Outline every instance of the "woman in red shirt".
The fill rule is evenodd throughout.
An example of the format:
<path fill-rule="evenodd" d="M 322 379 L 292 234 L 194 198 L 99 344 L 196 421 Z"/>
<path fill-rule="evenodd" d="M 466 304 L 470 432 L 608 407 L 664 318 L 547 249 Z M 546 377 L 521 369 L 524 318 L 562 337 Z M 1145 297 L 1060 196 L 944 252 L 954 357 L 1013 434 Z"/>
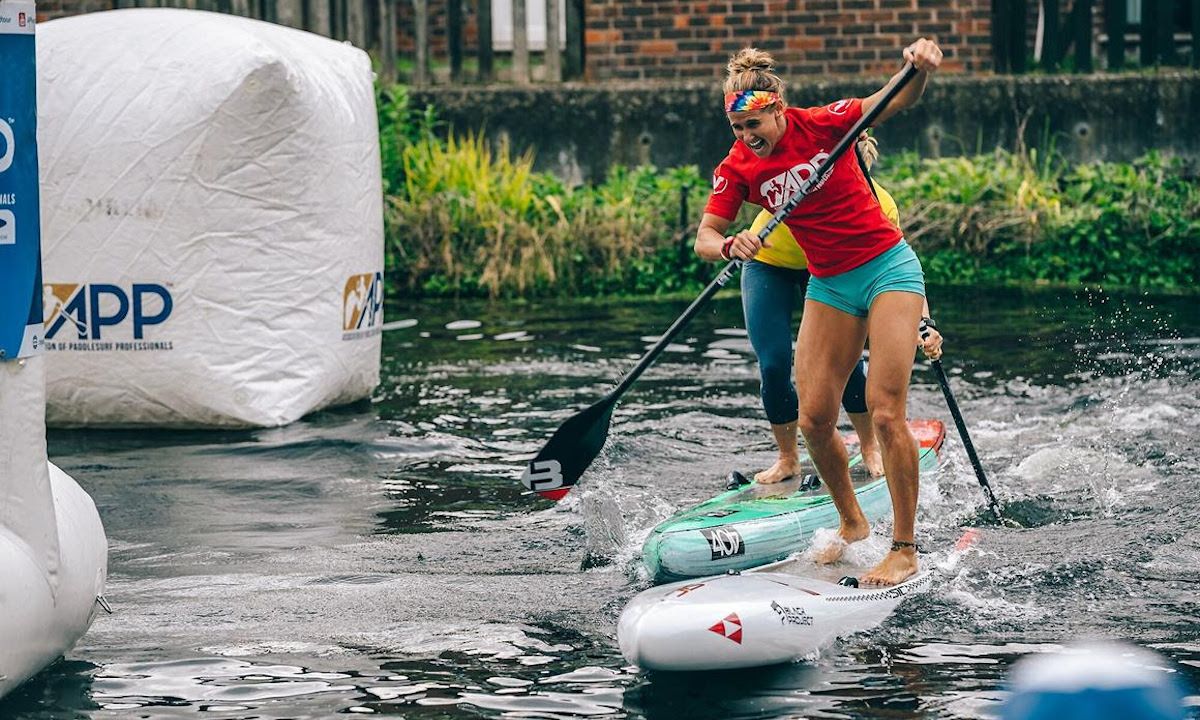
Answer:
<path fill-rule="evenodd" d="M 918 570 L 914 528 L 918 488 L 917 445 L 906 423 L 906 402 L 918 325 L 926 311 L 922 266 L 898 228 L 887 220 L 853 155 L 847 153 L 785 221 L 807 257 L 811 274 L 795 353 L 796 385 L 799 397 L 799 429 L 820 476 L 826 482 L 841 518 L 839 536 L 847 544 L 867 537 L 870 527 L 856 500 L 847 467 L 847 452 L 836 430 L 839 398 L 869 336 L 872 344 L 866 394 L 894 505 L 893 548 L 877 566 L 860 579 L 865 584 L 896 585 Z M 737 141 L 714 173 L 713 189 L 697 233 L 696 252 L 709 259 L 753 258 L 762 246 L 756 235 L 747 231 L 726 238 L 725 233 L 744 201 L 775 211 L 824 163 L 839 139 L 883 98 L 883 89 L 866 98 L 840 100 L 822 108 L 788 108 L 782 96 L 783 83 L 772 71 L 775 63 L 769 54 L 749 47 L 732 56 L 724 89 L 726 114 Z M 878 116 L 877 123 L 918 102 L 931 71 L 937 69 L 943 55 L 934 42 L 921 38 L 902 52 L 919 72 Z M 826 549 L 820 559 L 831 563 L 841 556 L 841 545 Z"/>

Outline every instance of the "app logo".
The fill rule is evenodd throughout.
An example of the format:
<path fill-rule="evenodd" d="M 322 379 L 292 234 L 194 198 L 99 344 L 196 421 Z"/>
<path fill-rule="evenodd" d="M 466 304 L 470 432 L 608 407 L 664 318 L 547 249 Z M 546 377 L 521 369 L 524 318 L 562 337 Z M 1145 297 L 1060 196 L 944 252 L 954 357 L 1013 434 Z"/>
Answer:
<path fill-rule="evenodd" d="M 736 613 L 730 613 L 730 614 L 707 629 L 740 645 L 742 642 L 742 625 L 740 619 Z"/>
<path fill-rule="evenodd" d="M 146 327 L 160 324 L 168 319 L 173 309 L 173 300 L 168 290 L 161 285 L 148 283 L 134 283 L 129 292 L 115 285 L 99 283 L 83 284 L 45 283 L 43 287 L 43 305 L 45 317 L 46 339 L 51 340 L 68 325 L 73 329 L 78 340 L 103 340 L 104 328 L 119 326 L 129 318 L 134 340 L 143 340 Z"/>
<path fill-rule="evenodd" d="M 13 130 L 7 121 L 0 117 L 0 138 L 3 142 L 3 153 L 0 157 L 0 172 L 6 172 L 12 164 L 15 150 L 15 140 Z"/>
<path fill-rule="evenodd" d="M 777 210 L 808 181 L 816 175 L 818 171 L 829 158 L 828 152 L 820 151 L 811 158 L 809 162 L 803 162 L 796 165 L 787 171 L 768 180 L 761 185 L 759 191 L 764 200 L 772 210 Z M 820 188 L 821 183 L 813 187 L 807 189 L 808 194 Z"/>
<path fill-rule="evenodd" d="M 16 233 L 15 214 L 10 210 L 0 209 L 0 245 L 12 245 L 16 243 Z"/>
<path fill-rule="evenodd" d="M 383 276 L 381 272 L 354 275 L 349 277 L 344 286 L 342 315 L 343 325 L 343 340 L 348 340 L 371 336 L 380 333 L 383 320 Z"/>

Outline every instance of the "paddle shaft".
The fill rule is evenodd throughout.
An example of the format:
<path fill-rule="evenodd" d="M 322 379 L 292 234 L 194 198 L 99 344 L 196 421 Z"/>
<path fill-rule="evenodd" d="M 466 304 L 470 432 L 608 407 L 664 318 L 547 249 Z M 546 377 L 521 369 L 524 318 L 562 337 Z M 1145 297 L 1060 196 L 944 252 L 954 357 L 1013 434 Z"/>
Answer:
<path fill-rule="evenodd" d="M 949 384 L 947 376 L 939 359 L 930 361 L 959 434 L 974 470 L 979 483 L 983 490 L 988 503 L 989 508 L 999 523 L 1003 521 L 999 506 L 988 481 L 977 453 L 970 437 L 960 410 Z"/>
<path fill-rule="evenodd" d="M 838 143 L 813 175 L 798 188 L 757 234 L 760 244 L 799 204 L 815 187 L 819 186 L 830 173 L 841 156 L 856 142 L 858 137 L 878 116 L 917 73 L 917 69 L 910 63 L 906 63 L 902 71 L 871 111 L 863 115 Z M 721 288 L 725 286 L 743 264 L 742 259 L 733 259 L 721 271 L 616 386 L 606 397 L 614 403 L 658 357 L 683 328 Z"/>

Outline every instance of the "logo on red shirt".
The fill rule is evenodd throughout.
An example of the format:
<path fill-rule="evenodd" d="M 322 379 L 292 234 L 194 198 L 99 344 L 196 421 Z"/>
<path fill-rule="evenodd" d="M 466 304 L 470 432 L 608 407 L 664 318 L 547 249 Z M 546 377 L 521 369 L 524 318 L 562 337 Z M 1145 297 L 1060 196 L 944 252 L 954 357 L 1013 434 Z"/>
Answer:
<path fill-rule="evenodd" d="M 848 99 L 843 99 L 830 104 L 827 108 L 830 113 L 836 115 L 844 115 L 850 107 L 852 101 Z"/>
<path fill-rule="evenodd" d="M 777 210 L 800 188 L 803 183 L 816 174 L 818 169 L 829 157 L 828 153 L 820 151 L 807 162 L 799 163 L 787 171 L 779 174 L 764 182 L 760 187 L 760 194 L 772 210 Z"/>
<path fill-rule="evenodd" d="M 714 174 L 712 178 L 713 190 L 714 195 L 722 193 L 727 186 L 727 179 L 719 174 Z"/>

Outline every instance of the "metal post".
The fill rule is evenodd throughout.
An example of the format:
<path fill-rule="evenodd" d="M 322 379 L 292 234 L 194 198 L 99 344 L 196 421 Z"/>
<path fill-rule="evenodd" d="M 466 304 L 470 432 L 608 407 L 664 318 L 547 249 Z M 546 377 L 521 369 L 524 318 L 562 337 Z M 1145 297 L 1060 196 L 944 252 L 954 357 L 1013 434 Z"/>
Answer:
<path fill-rule="evenodd" d="M 1012 18 L 1009 26 L 1010 36 L 1009 42 L 1011 71 L 1017 74 L 1023 74 L 1026 70 L 1027 41 L 1026 28 L 1027 4 L 1026 0 L 1012 0 L 1011 4 L 1012 12 Z"/>
<path fill-rule="evenodd" d="M 1094 70 L 1093 62 L 1092 43 L 1093 35 L 1092 0 L 1076 0 L 1076 6 L 1073 12 L 1075 22 L 1073 27 L 1075 40 L 1075 72 L 1090 73 Z"/>
<path fill-rule="evenodd" d="M 491 0 L 478 0 L 477 9 L 477 36 L 478 72 L 480 82 L 487 83 L 493 81 L 493 60 L 492 15 Z"/>
<path fill-rule="evenodd" d="M 527 24 L 526 0 L 512 0 L 512 23 L 513 27 L 512 38 L 513 45 L 512 54 L 512 79 L 514 83 L 523 84 L 530 82 L 529 54 Z"/>
<path fill-rule="evenodd" d="M 1058 0 L 1042 0 L 1043 18 L 1043 26 L 1041 56 L 1041 66 L 1046 70 L 1052 71 L 1057 69 L 1061 58 L 1060 27 L 1060 22 Z"/>
<path fill-rule="evenodd" d="M 463 25 L 462 0 L 447 0 L 447 28 L 448 32 L 447 45 L 450 67 L 450 80 L 454 83 L 460 82 L 462 74 L 462 45 Z"/>
<path fill-rule="evenodd" d="M 379 32 L 381 77 L 387 85 L 395 84 L 397 78 L 396 13 L 395 0 L 379 0 L 378 6 L 379 12 Z"/>
<path fill-rule="evenodd" d="M 1125 36 L 1127 24 L 1127 7 L 1126 0 L 1105 0 L 1105 30 L 1108 37 L 1107 58 L 1107 70 L 1114 71 L 1122 69 L 1124 65 L 1126 50 Z"/>
<path fill-rule="evenodd" d="M 583 77 L 585 70 L 585 36 L 584 32 L 585 20 L 584 0 L 566 0 L 565 21 L 566 41 L 563 74 L 564 79 L 579 79 Z"/>
<path fill-rule="evenodd" d="M 331 23 L 329 36 L 336 39 L 343 40 L 347 38 L 346 29 L 346 4 L 347 0 L 329 0 L 330 4 L 330 16 Z"/>
<path fill-rule="evenodd" d="M 993 59 L 993 71 L 999 74 L 1011 72 L 1009 40 L 1010 34 L 1008 27 L 1010 16 L 1007 0 L 992 0 L 991 7 L 991 44 Z"/>
<path fill-rule="evenodd" d="M 414 9 L 415 41 L 415 54 L 416 66 L 414 70 L 413 82 L 417 85 L 427 85 L 430 79 L 429 66 L 429 31 L 428 0 L 412 0 Z"/>
<path fill-rule="evenodd" d="M 301 0 L 276 0 L 276 23 L 295 28 L 302 28 L 303 24 L 303 8 Z"/>
<path fill-rule="evenodd" d="M 545 58 L 546 80 L 550 82 L 562 82 L 562 57 L 559 33 L 560 19 L 559 6 L 560 0 L 545 0 L 546 6 L 546 37 Z"/>
<path fill-rule="evenodd" d="M 1191 64 L 1193 68 L 1200 68 L 1200 0 L 1191 0 Z"/>
<path fill-rule="evenodd" d="M 307 9 L 307 30 L 330 38 L 332 34 L 331 19 L 331 12 L 329 0 L 308 0 Z"/>
<path fill-rule="evenodd" d="M 1148 67 L 1158 64 L 1158 22 L 1158 0 L 1146 0 L 1142 3 L 1139 39 L 1139 54 L 1141 65 Z"/>
<path fill-rule="evenodd" d="M 347 38 L 356 48 L 367 49 L 367 38 L 366 23 L 367 11 L 366 4 L 369 0 L 347 0 Z"/>
<path fill-rule="evenodd" d="M 1175 10 L 1175 2 L 1165 2 L 1162 7 L 1158 8 L 1159 15 L 1158 30 L 1158 40 L 1157 44 L 1160 63 L 1164 65 L 1177 65 L 1177 59 L 1174 36 L 1175 24 L 1174 8 Z"/>

